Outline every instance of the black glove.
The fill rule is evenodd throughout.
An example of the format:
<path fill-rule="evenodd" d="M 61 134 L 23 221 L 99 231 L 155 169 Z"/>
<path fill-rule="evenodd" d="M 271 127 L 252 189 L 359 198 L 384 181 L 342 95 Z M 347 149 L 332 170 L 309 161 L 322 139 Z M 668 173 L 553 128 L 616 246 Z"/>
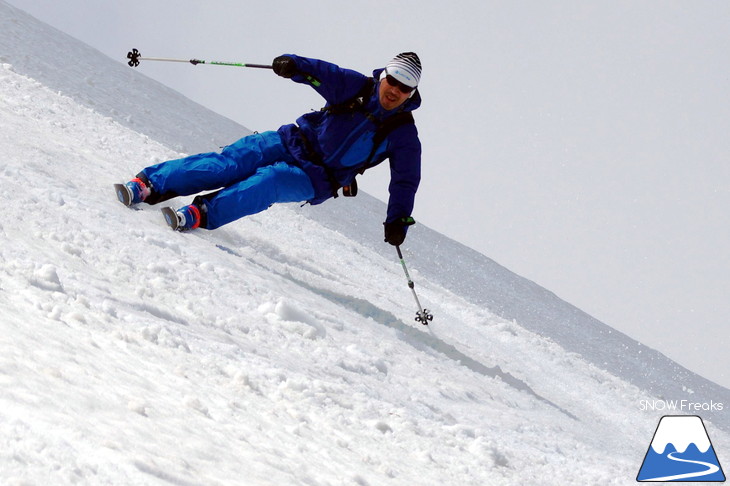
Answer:
<path fill-rule="evenodd" d="M 275 73 L 280 76 L 286 78 L 291 78 L 298 73 L 298 71 L 295 60 L 288 56 L 279 56 L 273 60 L 272 66 Z"/>
<path fill-rule="evenodd" d="M 394 246 L 399 246 L 404 242 L 408 226 L 415 224 L 415 220 L 411 217 L 402 217 L 390 222 L 384 223 L 384 241 Z"/>

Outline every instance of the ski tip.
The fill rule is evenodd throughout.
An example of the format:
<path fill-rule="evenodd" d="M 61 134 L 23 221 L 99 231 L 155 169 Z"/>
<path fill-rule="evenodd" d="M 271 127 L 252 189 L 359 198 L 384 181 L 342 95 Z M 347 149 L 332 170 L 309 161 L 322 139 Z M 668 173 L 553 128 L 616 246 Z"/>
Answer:
<path fill-rule="evenodd" d="M 132 207 L 132 197 L 128 188 L 123 184 L 118 183 L 113 185 L 117 199 L 123 204 L 128 207 Z"/>
<path fill-rule="evenodd" d="M 179 226 L 179 221 L 176 212 L 172 207 L 166 207 L 161 209 L 164 218 L 166 223 L 170 228 L 174 230 L 178 230 Z"/>

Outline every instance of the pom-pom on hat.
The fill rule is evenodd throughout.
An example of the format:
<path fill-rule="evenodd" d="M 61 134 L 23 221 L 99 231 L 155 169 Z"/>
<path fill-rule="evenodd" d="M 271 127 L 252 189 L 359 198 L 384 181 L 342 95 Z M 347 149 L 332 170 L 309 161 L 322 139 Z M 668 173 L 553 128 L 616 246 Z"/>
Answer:
<path fill-rule="evenodd" d="M 385 74 L 392 76 L 409 87 L 416 88 L 419 83 L 422 70 L 422 66 L 418 55 L 412 52 L 405 52 L 399 54 L 385 66 Z"/>

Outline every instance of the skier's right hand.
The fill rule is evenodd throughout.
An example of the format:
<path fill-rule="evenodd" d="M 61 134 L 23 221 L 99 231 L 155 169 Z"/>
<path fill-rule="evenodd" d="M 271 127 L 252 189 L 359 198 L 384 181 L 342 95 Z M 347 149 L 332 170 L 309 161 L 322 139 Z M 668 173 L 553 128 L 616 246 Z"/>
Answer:
<path fill-rule="evenodd" d="M 285 55 L 277 57 L 273 60 L 272 66 L 275 73 L 280 76 L 286 78 L 291 78 L 297 74 L 298 70 L 295 62 L 293 58 Z"/>

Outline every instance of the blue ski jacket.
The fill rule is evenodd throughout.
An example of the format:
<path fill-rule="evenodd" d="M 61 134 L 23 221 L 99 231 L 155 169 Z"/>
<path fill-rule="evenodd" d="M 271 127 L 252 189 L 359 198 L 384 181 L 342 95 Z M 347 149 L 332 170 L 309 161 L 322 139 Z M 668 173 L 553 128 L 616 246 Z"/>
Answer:
<path fill-rule="evenodd" d="M 421 174 L 421 145 L 415 123 L 402 124 L 390 132 L 385 140 L 373 151 L 373 138 L 380 123 L 387 118 L 399 112 L 415 110 L 421 105 L 419 90 L 396 110 L 386 111 L 380 106 L 378 91 L 381 68 L 372 72 L 375 83 L 372 93 L 364 102 L 364 110 L 337 114 L 325 110 L 308 113 L 297 119 L 295 124 L 284 125 L 277 131 L 298 165 L 308 174 L 316 193 L 310 204 L 319 204 L 334 195 L 335 184 L 340 187 L 350 185 L 357 174 L 388 159 L 390 163 L 391 179 L 389 186 L 389 199 L 386 223 L 411 215 Z M 313 87 L 326 101 L 325 108 L 343 103 L 354 98 L 366 84 L 368 77 L 358 72 L 323 61 L 288 54 L 295 62 L 299 73 L 292 77 L 293 81 Z M 372 153 L 372 160 L 367 160 Z"/>

